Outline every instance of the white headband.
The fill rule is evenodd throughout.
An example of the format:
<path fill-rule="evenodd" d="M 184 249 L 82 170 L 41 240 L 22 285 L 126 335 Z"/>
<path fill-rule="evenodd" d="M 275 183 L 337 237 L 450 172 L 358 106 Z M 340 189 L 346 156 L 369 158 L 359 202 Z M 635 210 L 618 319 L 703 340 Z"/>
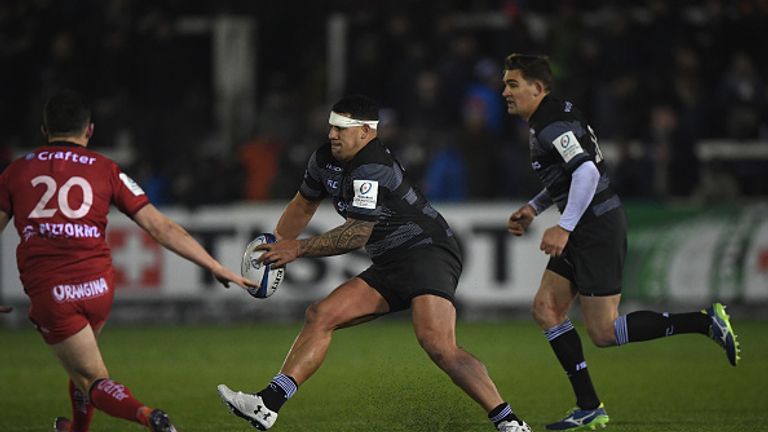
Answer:
<path fill-rule="evenodd" d="M 378 120 L 361 120 L 343 116 L 331 111 L 329 119 L 329 124 L 333 126 L 344 128 L 367 125 L 372 129 L 376 130 L 379 122 Z"/>

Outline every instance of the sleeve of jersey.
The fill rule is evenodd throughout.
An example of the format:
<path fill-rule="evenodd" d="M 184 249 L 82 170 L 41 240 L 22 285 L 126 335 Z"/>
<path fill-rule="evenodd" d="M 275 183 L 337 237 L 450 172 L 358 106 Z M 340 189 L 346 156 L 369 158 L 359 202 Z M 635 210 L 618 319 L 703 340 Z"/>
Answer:
<path fill-rule="evenodd" d="M 112 167 L 113 201 L 114 205 L 122 212 L 128 216 L 132 216 L 142 208 L 151 202 L 148 198 L 142 188 L 130 177 L 121 171 L 115 163 Z"/>
<path fill-rule="evenodd" d="M 539 142 L 546 148 L 552 148 L 562 159 L 566 169 L 569 173 L 573 173 L 581 164 L 589 160 L 592 160 L 592 156 L 585 150 L 584 143 L 579 142 L 578 137 L 584 135 L 581 125 L 577 122 L 556 121 L 548 125 L 540 131 L 538 138 Z"/>
<path fill-rule="evenodd" d="M 402 181 L 402 174 L 393 166 L 373 163 L 359 166 L 351 172 L 353 191 L 352 201 L 346 210 L 349 218 L 372 221 L 378 220 L 383 213 L 385 197 L 399 186 Z"/>
<path fill-rule="evenodd" d="M 317 163 L 317 152 L 314 152 L 311 156 L 307 165 L 302 183 L 299 189 L 299 193 L 305 198 L 310 201 L 319 201 L 323 199 L 327 196 L 327 192 L 322 182 L 322 173 L 320 168 Z"/>
<path fill-rule="evenodd" d="M 553 204 L 553 201 L 547 189 L 545 188 L 532 199 L 528 203 L 534 210 L 537 216 L 539 215 Z"/>
<path fill-rule="evenodd" d="M 594 197 L 598 182 L 599 182 L 600 174 L 594 163 L 589 162 L 581 165 L 573 174 L 570 188 L 567 203 L 559 221 L 560 226 L 569 231 L 573 231 Z"/>

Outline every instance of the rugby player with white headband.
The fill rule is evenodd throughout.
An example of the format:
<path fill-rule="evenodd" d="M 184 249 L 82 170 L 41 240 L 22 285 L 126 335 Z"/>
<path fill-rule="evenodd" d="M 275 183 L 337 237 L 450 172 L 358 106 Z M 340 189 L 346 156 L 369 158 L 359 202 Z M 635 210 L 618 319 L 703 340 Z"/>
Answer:
<path fill-rule="evenodd" d="M 353 113 L 339 112 L 331 110 L 329 118 L 329 124 L 331 127 L 328 136 L 330 143 L 331 156 L 339 162 L 347 162 L 360 152 L 368 143 L 377 137 L 378 118 L 378 112 L 372 112 L 361 115 L 359 112 L 356 117 Z"/>
<path fill-rule="evenodd" d="M 341 128 L 345 128 L 357 126 L 361 126 L 366 125 L 372 129 L 376 130 L 379 122 L 378 120 L 362 120 L 349 117 L 340 114 L 333 111 L 331 111 L 329 120 L 329 124 Z"/>
<path fill-rule="evenodd" d="M 432 360 L 466 393 L 485 410 L 492 425 L 498 432 L 531 432 L 529 426 L 514 413 L 510 405 L 502 398 L 483 364 L 456 344 L 454 296 L 462 270 L 462 254 L 451 228 L 439 212 L 433 208 L 386 146 L 377 137 L 379 104 L 363 95 L 351 95 L 341 99 L 330 109 L 328 142 L 323 144 L 310 156 L 302 183 L 298 192 L 282 213 L 275 230 L 279 242 L 258 246 L 265 251 L 258 260 L 280 267 L 301 257 L 322 257 L 348 253 L 364 247 L 372 262 L 370 267 L 340 285 L 330 294 L 307 309 L 305 324 L 288 353 L 281 369 L 261 391 L 234 391 L 222 383 L 218 388 L 219 395 L 233 413 L 260 430 L 267 430 L 275 423 L 281 408 L 318 369 L 324 361 L 335 330 L 364 323 L 384 315 L 410 309 L 416 338 Z M 337 213 L 345 219 L 344 223 L 324 233 L 298 239 L 325 198 L 330 198 Z M 408 389 L 429 394 L 430 389 Z"/>

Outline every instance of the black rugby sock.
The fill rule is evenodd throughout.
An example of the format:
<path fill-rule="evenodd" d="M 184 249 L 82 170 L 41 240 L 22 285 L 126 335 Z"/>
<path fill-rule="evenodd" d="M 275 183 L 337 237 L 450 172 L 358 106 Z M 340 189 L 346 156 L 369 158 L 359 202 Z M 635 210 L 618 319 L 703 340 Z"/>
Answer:
<path fill-rule="evenodd" d="M 587 369 L 587 364 L 584 358 L 582 345 L 578 334 L 569 319 L 566 321 L 544 332 L 550 344 L 567 375 L 570 381 L 577 400 L 577 405 L 582 409 L 595 409 L 601 404 L 597 395 Z"/>
<path fill-rule="evenodd" d="M 503 421 L 516 421 L 521 422 L 519 418 L 515 415 L 510 406 L 506 401 L 502 403 L 488 413 L 488 417 L 491 422 L 496 426 Z"/>
<path fill-rule="evenodd" d="M 622 345 L 627 343 L 645 341 L 678 334 L 693 333 L 708 334 L 711 322 L 710 318 L 705 314 L 698 312 L 674 314 L 653 312 L 654 311 L 637 311 L 618 317 L 614 324 L 617 345 Z"/>
<path fill-rule="evenodd" d="M 293 396 L 298 389 L 298 385 L 292 377 L 285 375 L 281 373 L 275 376 L 268 386 L 256 394 L 261 397 L 266 407 L 273 411 L 278 412 L 284 403 Z"/>

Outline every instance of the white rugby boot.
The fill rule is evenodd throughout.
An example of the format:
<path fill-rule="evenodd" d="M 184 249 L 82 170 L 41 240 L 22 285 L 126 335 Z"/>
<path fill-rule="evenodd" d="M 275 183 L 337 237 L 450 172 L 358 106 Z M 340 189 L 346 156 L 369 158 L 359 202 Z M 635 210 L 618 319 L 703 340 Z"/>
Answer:
<path fill-rule="evenodd" d="M 517 421 L 513 420 L 514 421 L 503 421 L 498 424 L 497 428 L 499 432 L 532 432 L 532 429 L 525 422 L 521 420 Z"/>
<path fill-rule="evenodd" d="M 254 428 L 264 431 L 272 427 L 278 417 L 278 413 L 271 410 L 266 407 L 261 397 L 257 395 L 244 393 L 239 391 L 235 392 L 225 385 L 221 384 L 216 387 L 222 400 L 232 413 L 248 421 Z"/>

